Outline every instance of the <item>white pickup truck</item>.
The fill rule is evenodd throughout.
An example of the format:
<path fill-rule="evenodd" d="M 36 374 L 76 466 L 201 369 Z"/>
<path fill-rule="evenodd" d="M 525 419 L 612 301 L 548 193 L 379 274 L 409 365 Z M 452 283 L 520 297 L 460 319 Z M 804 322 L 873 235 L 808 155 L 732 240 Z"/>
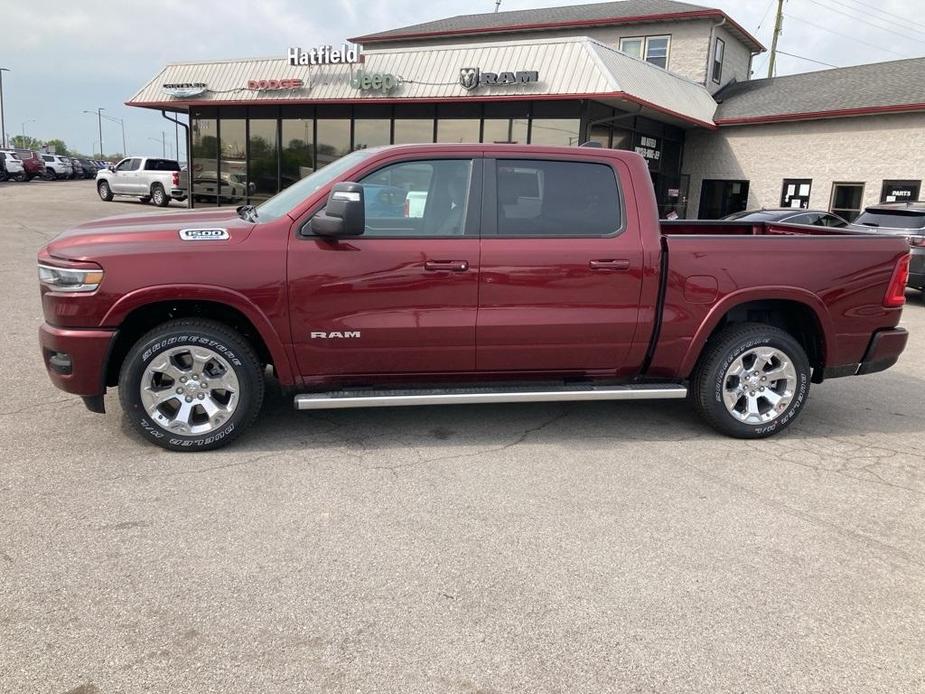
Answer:
<path fill-rule="evenodd" d="M 102 170 L 97 173 L 96 184 L 98 194 L 103 201 L 111 201 L 115 195 L 137 197 L 143 204 L 152 201 L 161 208 L 169 205 L 171 199 L 182 202 L 188 197 L 187 178 L 186 173 L 181 171 L 177 161 L 162 158 L 146 157 L 129 157 L 121 161 L 111 170 Z"/>

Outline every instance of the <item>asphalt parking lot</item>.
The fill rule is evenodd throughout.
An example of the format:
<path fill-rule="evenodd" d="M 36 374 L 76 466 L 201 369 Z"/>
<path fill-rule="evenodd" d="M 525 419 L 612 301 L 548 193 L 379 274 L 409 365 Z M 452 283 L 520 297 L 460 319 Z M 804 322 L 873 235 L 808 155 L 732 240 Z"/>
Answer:
<path fill-rule="evenodd" d="M 107 394 L 108 415 L 94 415 L 48 382 L 36 343 L 41 314 L 34 264 L 36 249 L 70 224 L 106 215 L 161 209 L 131 201 L 106 203 L 95 197 L 92 181 L 0 184 L 0 315 L 0 634 L 0 691 L 99 694 L 114 692 L 424 692 L 925 692 L 925 308 L 921 294 L 910 291 L 904 321 L 912 340 L 899 364 L 883 374 L 832 381 L 815 388 L 800 420 L 784 436 L 754 443 L 725 439 L 702 425 L 682 402 L 501 405 L 296 413 L 279 393 L 272 393 L 256 426 L 232 448 L 203 454 L 172 454 L 147 444 L 124 426 L 115 392 Z"/>

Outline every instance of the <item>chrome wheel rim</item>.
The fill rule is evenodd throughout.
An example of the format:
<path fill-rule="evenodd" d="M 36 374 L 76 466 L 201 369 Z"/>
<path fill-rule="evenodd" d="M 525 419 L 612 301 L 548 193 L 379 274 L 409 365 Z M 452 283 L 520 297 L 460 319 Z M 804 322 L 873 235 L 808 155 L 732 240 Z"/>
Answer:
<path fill-rule="evenodd" d="M 785 412 L 793 399 L 797 382 L 797 373 L 790 356 L 777 348 L 763 346 L 748 350 L 733 361 L 725 372 L 723 382 L 723 398 L 727 411 L 737 420 L 746 424 L 765 424 L 773 421 Z"/>
<path fill-rule="evenodd" d="M 162 428 L 173 433 L 190 436 L 208 434 L 222 426 L 233 414 L 240 400 L 239 380 L 229 362 L 213 350 L 199 346 L 181 346 L 161 352 L 145 369 L 140 386 L 141 401 L 148 415 Z"/>

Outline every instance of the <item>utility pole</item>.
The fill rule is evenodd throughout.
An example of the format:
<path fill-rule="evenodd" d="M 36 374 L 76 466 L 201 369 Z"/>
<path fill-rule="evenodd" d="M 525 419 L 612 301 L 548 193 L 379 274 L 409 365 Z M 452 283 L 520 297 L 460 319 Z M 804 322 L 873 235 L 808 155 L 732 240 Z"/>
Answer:
<path fill-rule="evenodd" d="M 496 13 L 499 11 L 501 3 L 502 0 L 496 0 L 495 4 L 495 8 L 494 12 Z"/>
<path fill-rule="evenodd" d="M 785 0 L 778 0 L 778 4 L 775 24 L 770 54 L 768 69 L 768 76 L 769 78 L 774 76 L 777 48 L 779 36 L 782 30 L 783 14 L 783 5 Z"/>
<path fill-rule="evenodd" d="M 3 86 L 2 79 L 4 71 L 10 71 L 9 69 L 0 67 L 0 146 L 6 147 L 5 120 L 3 105 Z"/>

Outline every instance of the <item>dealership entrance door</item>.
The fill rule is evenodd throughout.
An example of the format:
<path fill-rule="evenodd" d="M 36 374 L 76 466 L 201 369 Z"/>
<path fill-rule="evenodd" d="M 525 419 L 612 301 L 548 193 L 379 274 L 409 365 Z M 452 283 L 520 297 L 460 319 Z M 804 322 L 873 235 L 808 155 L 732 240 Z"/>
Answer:
<path fill-rule="evenodd" d="M 747 206 L 749 187 L 749 180 L 730 180 L 704 179 L 702 183 L 698 216 L 701 219 L 720 219 L 730 214 L 745 210 Z"/>

